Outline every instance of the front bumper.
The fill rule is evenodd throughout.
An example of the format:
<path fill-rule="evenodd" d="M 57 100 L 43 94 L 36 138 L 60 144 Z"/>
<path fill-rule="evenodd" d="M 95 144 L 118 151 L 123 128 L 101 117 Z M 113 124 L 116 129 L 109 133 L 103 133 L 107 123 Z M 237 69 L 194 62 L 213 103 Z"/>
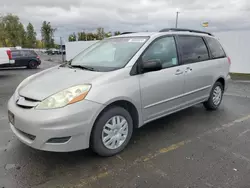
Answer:
<path fill-rule="evenodd" d="M 8 107 L 9 111 L 14 114 L 14 124 L 10 123 L 10 127 L 19 140 L 31 147 L 41 150 L 50 151 L 63 152 L 74 151 L 88 148 L 89 144 L 90 136 L 93 125 L 96 118 L 103 107 L 101 104 L 86 100 L 58 109 L 45 110 L 27 109 L 17 106 L 14 100 L 14 96 L 9 100 Z M 53 142 L 51 144 L 50 140 L 64 138 L 66 137 L 70 138 L 65 142 L 61 143 Z"/>

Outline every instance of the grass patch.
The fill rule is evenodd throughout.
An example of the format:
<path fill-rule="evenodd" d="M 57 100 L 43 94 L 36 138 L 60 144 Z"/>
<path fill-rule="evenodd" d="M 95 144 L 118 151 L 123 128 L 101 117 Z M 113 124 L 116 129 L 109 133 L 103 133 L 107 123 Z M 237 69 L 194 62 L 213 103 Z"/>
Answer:
<path fill-rule="evenodd" d="M 250 74 L 240 73 L 230 73 L 231 78 L 234 80 L 250 80 Z"/>

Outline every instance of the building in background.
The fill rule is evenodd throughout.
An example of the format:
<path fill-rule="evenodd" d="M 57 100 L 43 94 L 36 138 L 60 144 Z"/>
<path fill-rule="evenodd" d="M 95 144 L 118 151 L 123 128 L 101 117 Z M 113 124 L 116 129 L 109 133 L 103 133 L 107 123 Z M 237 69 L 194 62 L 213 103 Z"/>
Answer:
<path fill-rule="evenodd" d="M 66 61 L 69 61 L 85 49 L 92 45 L 93 44 L 99 41 L 97 40 L 93 40 L 95 41 L 83 41 L 67 42 L 65 43 L 66 53 Z"/>
<path fill-rule="evenodd" d="M 231 63 L 231 68 L 230 72 L 233 73 L 245 73 L 249 74 L 250 72 L 250 30 L 239 30 L 237 31 L 230 31 L 214 33 L 214 34 L 220 41 L 224 47 L 228 55 L 231 59 L 232 65 Z"/>

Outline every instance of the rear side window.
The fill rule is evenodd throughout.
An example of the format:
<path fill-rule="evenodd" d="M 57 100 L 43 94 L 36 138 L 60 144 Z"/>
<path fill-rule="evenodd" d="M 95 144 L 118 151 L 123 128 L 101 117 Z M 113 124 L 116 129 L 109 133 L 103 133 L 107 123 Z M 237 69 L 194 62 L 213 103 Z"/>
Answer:
<path fill-rule="evenodd" d="M 29 51 L 29 54 L 32 56 L 37 56 L 36 52 L 34 51 Z"/>
<path fill-rule="evenodd" d="M 26 57 L 29 56 L 28 51 L 24 50 L 21 50 L 20 52 L 22 57 Z"/>
<path fill-rule="evenodd" d="M 206 40 L 210 49 L 212 57 L 215 58 L 222 58 L 226 57 L 226 55 L 221 45 L 218 41 L 219 40 L 213 39 L 215 38 L 206 37 Z"/>
<path fill-rule="evenodd" d="M 32 57 L 36 56 L 36 53 L 33 51 L 27 50 L 24 50 L 20 51 L 22 57 Z"/>
<path fill-rule="evenodd" d="M 190 36 L 179 36 L 178 39 L 178 43 L 180 46 L 182 54 L 182 62 L 185 63 L 185 64 L 198 62 L 208 60 L 209 58 L 208 50 L 206 46 L 202 37 Z"/>
<path fill-rule="evenodd" d="M 20 51 L 11 51 L 12 56 L 13 58 L 20 57 L 21 56 Z"/>

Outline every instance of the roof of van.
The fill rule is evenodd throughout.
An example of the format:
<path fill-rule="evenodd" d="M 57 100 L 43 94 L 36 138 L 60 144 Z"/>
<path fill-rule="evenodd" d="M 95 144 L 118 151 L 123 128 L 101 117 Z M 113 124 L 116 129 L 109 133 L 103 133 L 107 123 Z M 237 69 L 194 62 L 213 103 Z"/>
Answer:
<path fill-rule="evenodd" d="M 212 37 L 214 36 L 210 36 L 206 34 L 200 33 L 194 33 L 186 32 L 182 31 L 184 32 L 138 32 L 127 34 L 114 36 L 111 38 L 126 37 L 150 37 L 155 36 L 170 35 L 176 34 L 181 35 L 185 35 L 200 36 L 205 36 Z"/>
<path fill-rule="evenodd" d="M 202 36 L 208 36 L 213 37 L 213 35 L 211 33 L 203 31 L 188 29 L 170 28 L 166 29 L 162 29 L 161 31 L 157 32 L 127 32 L 123 33 L 120 35 L 112 37 L 112 38 L 121 37 L 134 37 L 139 36 L 144 37 L 148 36 L 149 37 L 167 35 L 174 35 L 172 34 L 185 35 Z"/>

